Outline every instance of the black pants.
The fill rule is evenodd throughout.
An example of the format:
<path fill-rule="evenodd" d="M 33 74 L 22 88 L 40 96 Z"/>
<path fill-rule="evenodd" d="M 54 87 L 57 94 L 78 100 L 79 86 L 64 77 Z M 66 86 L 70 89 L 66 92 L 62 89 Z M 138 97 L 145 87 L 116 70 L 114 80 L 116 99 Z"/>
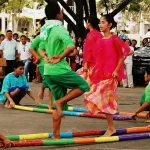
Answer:
<path fill-rule="evenodd" d="M 13 97 L 12 98 L 15 104 L 18 105 L 23 97 L 25 96 L 26 92 L 24 91 L 20 91 L 18 94 Z"/>
<path fill-rule="evenodd" d="M 6 75 L 14 71 L 14 68 L 15 60 L 6 60 L 7 64 L 5 71 L 5 75 Z"/>

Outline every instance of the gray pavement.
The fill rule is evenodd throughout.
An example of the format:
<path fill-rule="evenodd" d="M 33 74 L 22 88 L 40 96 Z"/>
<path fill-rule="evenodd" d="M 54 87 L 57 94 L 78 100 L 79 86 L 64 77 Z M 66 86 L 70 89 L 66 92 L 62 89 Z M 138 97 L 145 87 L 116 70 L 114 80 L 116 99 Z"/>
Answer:
<path fill-rule="evenodd" d="M 16 110 L 11 110 L 5 109 L 0 103 L 0 132 L 5 135 L 17 135 L 24 134 L 39 133 L 43 133 L 52 132 L 52 118 L 50 114 L 47 114 L 31 112 Z M 57 150 L 61 149 L 66 150 L 121 150 L 149 150 L 149 139 L 145 139 L 141 140 L 127 141 L 122 142 L 104 143 L 99 144 L 83 145 L 73 145 L 61 146 L 35 147 L 15 148 L 10 148 L 13 150 L 47 150 L 52 149 Z M 62 122 L 61 131 L 67 132 L 68 131 L 79 131 L 99 129 L 105 129 L 107 128 L 107 124 L 105 119 L 88 118 L 76 117 L 71 117 L 67 116 Z M 134 112 L 139 106 L 139 102 L 140 96 L 144 91 L 144 87 L 138 87 L 133 89 L 122 88 L 118 88 L 118 92 L 117 92 L 121 97 L 121 99 L 119 105 L 119 110 L 122 111 Z M 139 119 L 136 121 L 114 121 L 116 129 L 117 128 L 124 128 L 142 126 L 146 126 L 147 124 L 144 119 Z M 71 105 L 77 107 L 84 107 L 83 100 L 83 96 L 80 97 L 70 102 Z M 30 85 L 33 92 L 33 93 L 37 95 L 40 85 L 41 84 L 37 84 L 31 83 Z M 27 96 L 20 102 L 24 105 L 30 105 L 34 104 L 32 100 Z M 48 90 L 46 90 L 45 95 L 45 97 L 43 103 L 48 103 Z"/>

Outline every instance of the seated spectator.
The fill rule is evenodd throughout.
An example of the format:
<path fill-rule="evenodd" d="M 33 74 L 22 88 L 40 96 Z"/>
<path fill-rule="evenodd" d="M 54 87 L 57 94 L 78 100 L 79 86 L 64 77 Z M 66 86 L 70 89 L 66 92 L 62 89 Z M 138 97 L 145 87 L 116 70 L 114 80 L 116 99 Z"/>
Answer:
<path fill-rule="evenodd" d="M 36 104 L 38 104 L 38 100 L 35 97 L 31 91 L 31 90 L 26 79 L 25 75 L 23 74 L 24 72 L 24 63 L 20 61 L 17 61 L 14 66 L 14 72 L 8 74 L 4 79 L 1 92 L 0 93 L 0 101 L 2 101 L 5 106 L 5 108 L 13 108 L 15 104 L 18 105 L 20 105 L 20 102 L 23 97 L 27 94 L 34 100 Z"/>
<path fill-rule="evenodd" d="M 145 47 L 146 46 L 148 42 L 148 38 L 144 38 L 142 42 L 142 46 Z"/>

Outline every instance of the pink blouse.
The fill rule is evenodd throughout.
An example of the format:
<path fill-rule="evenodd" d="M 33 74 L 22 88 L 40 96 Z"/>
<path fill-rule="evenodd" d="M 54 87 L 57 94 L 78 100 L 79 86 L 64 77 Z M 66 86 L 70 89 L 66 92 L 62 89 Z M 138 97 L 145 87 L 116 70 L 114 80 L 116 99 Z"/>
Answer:
<path fill-rule="evenodd" d="M 124 58 L 125 59 L 130 51 L 130 50 L 129 46 L 126 45 L 123 40 L 121 40 L 117 35 L 113 35 L 108 39 L 99 39 L 95 45 L 94 50 L 95 48 L 94 54 L 96 57 L 95 61 L 95 65 L 91 76 L 91 80 L 95 83 L 97 83 L 101 81 L 102 80 L 104 80 L 112 78 L 112 74 L 116 68 L 118 64 L 120 58 Z M 118 80 L 121 80 L 126 78 L 125 74 L 124 73 L 124 69 L 123 62 L 118 73 Z"/>

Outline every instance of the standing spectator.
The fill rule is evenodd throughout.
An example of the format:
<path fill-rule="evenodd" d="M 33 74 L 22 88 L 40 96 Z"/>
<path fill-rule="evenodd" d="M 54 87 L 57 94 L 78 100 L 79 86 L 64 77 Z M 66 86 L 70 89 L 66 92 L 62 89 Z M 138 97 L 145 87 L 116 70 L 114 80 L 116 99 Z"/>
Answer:
<path fill-rule="evenodd" d="M 18 40 L 19 36 L 17 33 L 16 33 L 13 34 L 13 39 L 17 42 L 21 42 Z"/>
<path fill-rule="evenodd" d="M 0 34 L 0 45 L 5 38 L 5 35 L 4 34 Z"/>
<path fill-rule="evenodd" d="M 150 38 L 150 29 L 148 29 L 147 34 L 146 32 L 145 38 Z"/>
<path fill-rule="evenodd" d="M 17 43 L 16 41 L 12 39 L 12 31 L 10 30 L 9 29 L 6 33 L 6 39 L 2 41 L 1 45 L 1 49 L 0 52 L 4 59 L 5 57 L 6 59 L 7 64 L 6 71 L 6 75 L 11 72 L 13 72 L 13 71 L 15 60 L 18 56 L 18 52 Z"/>
<path fill-rule="evenodd" d="M 18 52 L 20 55 L 20 60 L 24 62 L 25 65 L 24 70 L 25 75 L 28 81 L 28 75 L 30 67 L 31 62 L 32 64 L 31 54 L 29 50 L 30 48 L 30 42 L 29 44 L 26 40 L 26 36 L 24 35 L 22 35 L 20 39 L 21 41 L 18 47 Z"/>
<path fill-rule="evenodd" d="M 120 33 L 119 38 L 124 40 L 127 39 L 126 31 L 124 30 L 123 29 Z"/>
<path fill-rule="evenodd" d="M 137 43 L 137 40 L 133 39 L 132 41 L 132 45 L 131 45 L 134 49 L 135 52 L 138 48 L 136 47 Z"/>
<path fill-rule="evenodd" d="M 144 38 L 142 42 L 142 46 L 145 47 L 146 46 L 148 42 L 148 38 Z"/>
<path fill-rule="evenodd" d="M 131 47 L 131 40 L 130 39 L 126 39 L 125 42 L 130 48 L 130 51 L 124 62 L 125 67 L 125 71 L 127 78 L 123 80 L 123 87 L 128 88 L 129 87 L 130 88 L 134 88 L 133 80 L 132 69 L 133 65 L 132 54 L 134 53 L 134 49 L 135 48 Z"/>
<path fill-rule="evenodd" d="M 81 37 L 79 37 L 77 41 L 76 45 L 78 52 L 78 56 L 76 57 L 76 61 L 77 65 L 76 70 L 80 69 L 82 67 L 83 55 L 83 41 Z"/>

